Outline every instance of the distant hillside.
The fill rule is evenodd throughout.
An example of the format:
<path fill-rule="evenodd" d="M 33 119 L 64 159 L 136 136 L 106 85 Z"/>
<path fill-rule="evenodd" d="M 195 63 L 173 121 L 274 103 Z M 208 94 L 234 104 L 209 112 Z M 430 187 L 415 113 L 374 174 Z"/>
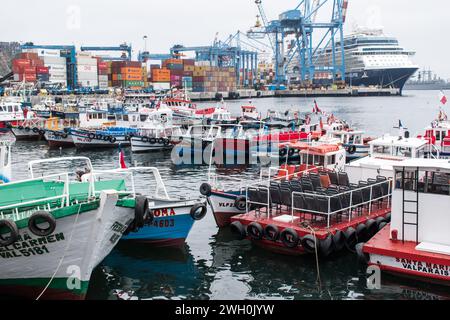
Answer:
<path fill-rule="evenodd" d="M 15 55 L 20 52 L 20 44 L 16 42 L 0 42 L 0 77 L 5 75 L 11 71 L 11 62 Z"/>

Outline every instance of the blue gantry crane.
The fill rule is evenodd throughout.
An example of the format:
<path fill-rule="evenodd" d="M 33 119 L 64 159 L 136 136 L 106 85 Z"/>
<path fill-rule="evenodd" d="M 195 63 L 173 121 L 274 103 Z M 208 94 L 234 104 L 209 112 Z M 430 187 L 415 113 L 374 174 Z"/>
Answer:
<path fill-rule="evenodd" d="M 83 51 L 99 51 L 118 52 L 122 52 L 122 55 L 119 57 L 102 57 L 103 60 L 114 61 L 131 61 L 132 57 L 132 46 L 125 43 L 118 46 L 81 46 L 80 50 Z"/>
<path fill-rule="evenodd" d="M 316 72 L 330 73 L 333 79 L 345 80 L 345 65 L 343 31 L 348 3 L 348 0 L 302 0 L 293 10 L 289 10 L 280 14 L 277 20 L 268 21 L 261 0 L 255 0 L 262 22 L 262 24 L 258 21 L 256 26 L 247 33 L 248 37 L 255 39 L 268 38 L 273 52 L 275 63 L 275 81 L 279 84 L 286 82 L 287 67 L 294 61 L 298 68 L 302 81 L 313 81 Z M 326 20 L 318 22 L 317 19 L 319 11 L 331 10 L 330 14 L 321 11 L 321 16 L 329 16 Z M 324 63 L 319 59 L 325 54 L 331 54 L 331 63 Z M 286 51 L 285 44 L 286 39 L 290 39 L 290 45 Z M 341 54 L 338 60 L 336 54 Z"/>
<path fill-rule="evenodd" d="M 241 83 L 241 72 L 242 70 L 243 84 L 252 85 L 248 76 L 249 72 L 253 75 L 252 79 L 255 80 L 258 60 L 258 52 L 242 48 L 240 44 L 240 37 L 241 33 L 239 31 L 235 34 L 230 36 L 224 41 L 217 40 L 217 36 L 212 45 L 208 46 L 202 46 L 186 47 L 182 45 L 176 45 L 170 49 L 171 56 L 179 56 L 183 52 L 195 52 L 195 59 L 198 61 L 209 61 L 212 66 L 223 67 L 234 67 L 236 74 L 237 84 Z"/>
<path fill-rule="evenodd" d="M 77 74 L 76 51 L 76 47 L 73 45 L 35 45 L 30 42 L 21 46 L 21 50 L 34 49 L 61 50 L 61 57 L 65 57 L 67 60 L 67 89 L 70 91 L 75 90 L 78 86 Z"/>

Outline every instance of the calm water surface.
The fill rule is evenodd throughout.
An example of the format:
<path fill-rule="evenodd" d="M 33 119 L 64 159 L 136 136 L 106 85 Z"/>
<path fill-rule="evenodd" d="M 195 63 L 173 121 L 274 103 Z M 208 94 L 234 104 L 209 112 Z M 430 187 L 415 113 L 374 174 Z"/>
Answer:
<path fill-rule="evenodd" d="M 334 299 L 449 299 L 450 290 L 415 283 L 384 276 L 381 290 L 367 290 L 365 282 L 365 271 L 359 266 L 355 256 L 348 254 L 326 261 L 320 261 L 320 270 L 316 270 L 316 259 L 309 257 L 285 257 L 267 252 L 252 246 L 248 241 L 236 241 L 227 229 L 219 230 L 216 226 L 211 212 L 206 218 L 195 224 L 183 249 L 156 249 L 151 247 L 121 244 L 94 270 L 87 299 L 117 299 L 115 292 L 124 291 L 131 296 L 142 299 Z M 396 133 L 395 127 L 400 119 L 413 135 L 420 133 L 437 115 L 439 108 L 438 92 L 430 91 L 419 92 L 411 91 L 401 97 L 331 98 L 317 98 L 321 109 L 348 121 L 354 127 L 364 129 L 369 135 L 380 135 L 384 133 Z M 127 149 L 126 161 L 141 166 L 156 166 L 160 169 L 169 191 L 176 194 L 199 196 L 198 189 L 207 176 L 208 167 L 178 168 L 171 164 L 170 155 L 161 153 L 134 155 Z M 117 150 L 91 151 L 79 152 L 74 149 L 49 151 L 45 143 L 27 142 L 17 142 L 13 149 L 14 179 L 27 177 L 26 164 L 30 160 L 49 157 L 79 155 L 90 157 L 95 168 L 112 168 L 117 166 L 118 157 Z M 313 99 L 295 98 L 277 99 L 254 99 L 257 109 L 264 114 L 269 109 L 294 109 L 309 113 L 313 106 Z M 232 113 L 239 114 L 241 105 L 248 101 L 235 101 L 226 103 Z M 202 107 L 212 103 L 201 103 Z M 248 175 L 256 169 L 249 169 Z"/>

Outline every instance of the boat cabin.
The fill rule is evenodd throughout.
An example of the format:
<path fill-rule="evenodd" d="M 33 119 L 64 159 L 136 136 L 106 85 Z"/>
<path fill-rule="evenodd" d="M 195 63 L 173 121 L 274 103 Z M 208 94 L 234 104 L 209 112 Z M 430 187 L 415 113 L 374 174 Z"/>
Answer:
<path fill-rule="evenodd" d="M 257 111 L 256 107 L 252 105 L 249 105 L 245 106 L 241 106 L 242 116 L 245 119 L 259 120 L 261 117 L 259 113 Z"/>
<path fill-rule="evenodd" d="M 82 128 L 101 127 L 110 122 L 107 111 L 98 110 L 86 109 L 88 110 L 84 110 L 84 112 L 80 111 L 79 116 L 80 127 Z"/>
<path fill-rule="evenodd" d="M 448 210 L 450 206 L 450 161 L 441 159 L 409 159 L 394 166 L 395 179 L 392 203 L 392 218 L 390 230 L 391 240 L 397 240 L 414 242 L 418 244 L 415 250 L 450 255 L 450 235 L 449 231 L 450 217 Z"/>
<path fill-rule="evenodd" d="M 23 111 L 19 102 L 15 102 L 3 101 L 5 102 L 0 102 L 0 122 L 24 120 L 24 116 Z"/>
<path fill-rule="evenodd" d="M 11 178 L 11 148 L 12 142 L 8 140 L 0 140 L 0 184 L 10 182 Z"/>

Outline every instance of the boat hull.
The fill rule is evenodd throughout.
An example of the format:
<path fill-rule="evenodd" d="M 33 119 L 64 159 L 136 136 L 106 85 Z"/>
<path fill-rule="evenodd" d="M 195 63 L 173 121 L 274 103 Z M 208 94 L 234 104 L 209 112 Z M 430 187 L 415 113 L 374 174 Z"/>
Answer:
<path fill-rule="evenodd" d="M 162 206 L 152 209 L 152 213 L 154 218 L 146 221 L 144 227 L 137 232 L 132 232 L 122 237 L 122 241 L 143 243 L 157 247 L 179 247 L 184 245 L 186 239 L 196 220 L 194 220 L 190 213 L 191 207 L 200 202 L 191 202 L 193 203 L 180 204 L 174 203 L 170 206 Z"/>
<path fill-rule="evenodd" d="M 85 299 L 92 270 L 105 258 L 114 247 L 128 226 L 133 220 L 133 215 L 129 210 L 116 206 L 117 193 L 106 195 L 102 194 L 103 200 L 84 204 L 80 207 L 76 205 L 59 209 L 53 213 L 56 219 L 56 229 L 51 235 L 44 237 L 38 237 L 31 233 L 26 226 L 19 229 L 19 239 L 15 243 L 0 250 L 0 266 L 3 270 L 0 276 L 0 290 L 9 296 L 18 295 L 35 299 L 43 292 L 41 299 Z M 44 288 L 48 285 L 48 289 Z"/>
<path fill-rule="evenodd" d="M 47 141 L 50 148 L 56 148 L 73 147 L 75 146 L 71 136 L 68 134 L 64 132 L 50 131 L 47 130 L 44 136 Z M 67 134 L 67 136 L 64 135 Z"/>
<path fill-rule="evenodd" d="M 142 137 L 133 137 L 131 140 L 131 148 L 132 152 L 154 152 L 166 150 L 169 150 L 173 148 L 173 144 L 167 144 L 156 142 L 157 143 L 152 143 L 149 141 L 142 141 Z"/>
<path fill-rule="evenodd" d="M 18 141 L 29 140 L 38 140 L 43 139 L 43 135 L 42 134 L 38 132 L 34 132 L 33 130 L 29 129 L 30 130 L 15 128 L 17 127 L 14 127 L 10 129 Z"/>
<path fill-rule="evenodd" d="M 245 211 L 238 210 L 235 205 L 235 202 L 238 196 L 244 195 L 238 191 L 229 191 L 225 192 L 213 190 L 208 198 L 208 202 L 211 209 L 217 225 L 220 229 L 229 226 L 231 223 L 231 217 L 244 213 Z"/>
<path fill-rule="evenodd" d="M 94 139 L 89 138 L 89 132 L 71 131 L 70 135 L 76 148 L 82 149 L 105 148 L 116 148 L 120 145 L 124 147 L 126 146 L 130 146 L 130 141 L 126 139 L 126 135 L 115 135 L 114 138 L 117 139 L 113 142 L 107 140 L 94 138 Z"/>
<path fill-rule="evenodd" d="M 417 243 L 411 242 L 394 241 L 390 239 L 390 225 L 388 225 L 363 246 L 363 252 L 369 255 L 369 265 L 378 266 L 383 272 L 402 277 L 445 286 L 450 286 L 450 256 L 446 255 L 416 250 Z"/>
<path fill-rule="evenodd" d="M 389 87 L 400 89 L 401 92 L 407 81 L 419 68 L 393 68 L 391 69 L 370 69 L 357 72 L 352 72 L 346 75 L 346 80 L 347 84 L 354 86 L 380 86 L 384 88 L 391 88 Z"/>

